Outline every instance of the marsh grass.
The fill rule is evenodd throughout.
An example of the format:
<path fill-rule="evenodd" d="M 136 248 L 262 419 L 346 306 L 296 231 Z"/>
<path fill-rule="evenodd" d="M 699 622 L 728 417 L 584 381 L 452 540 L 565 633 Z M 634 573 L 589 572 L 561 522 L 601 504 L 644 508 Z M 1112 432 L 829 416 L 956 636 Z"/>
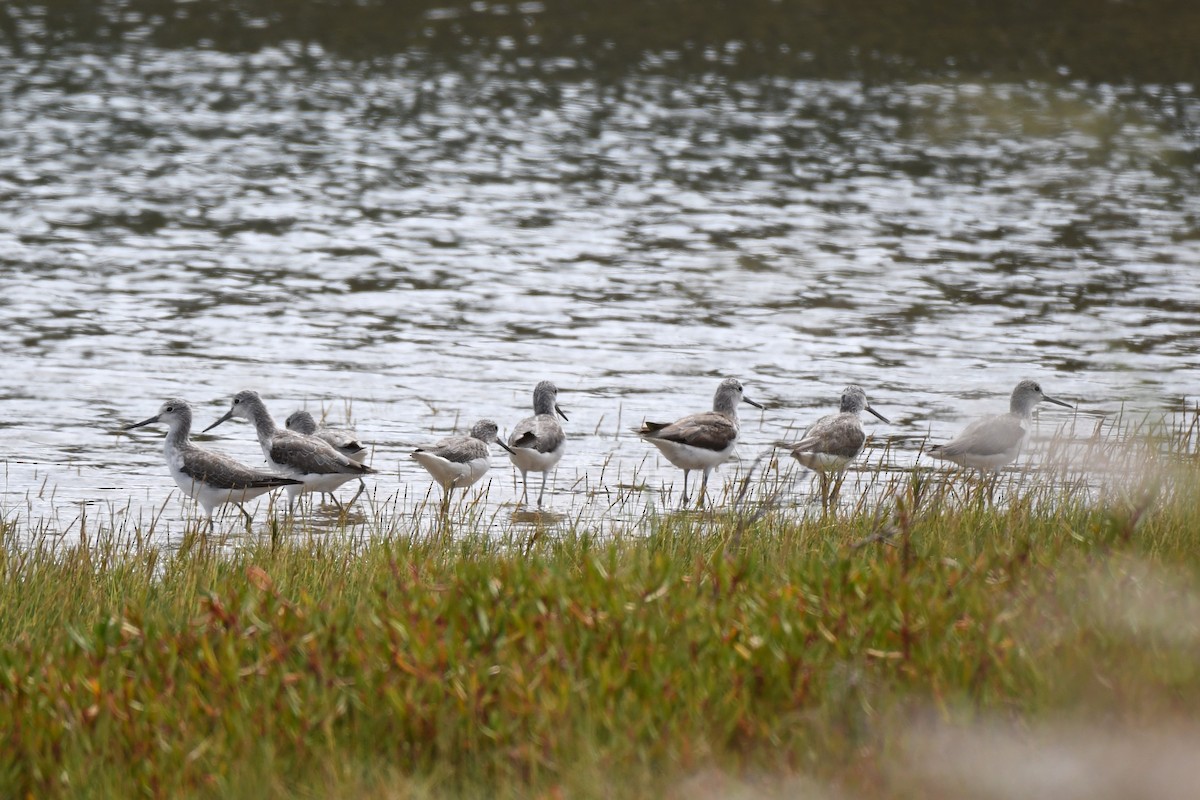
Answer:
<path fill-rule="evenodd" d="M 1122 443 L 1049 444 L 1043 470 L 1005 476 L 1001 502 L 961 487 L 965 477 L 930 471 L 888 472 L 886 451 L 848 481 L 838 514 L 799 513 L 778 499 L 797 480 L 763 460 L 728 485 L 714 510 L 648 512 L 629 530 L 601 534 L 584 519 L 537 517 L 504 529 L 476 496 L 433 515 L 436 492 L 413 504 L 371 500 L 364 521 L 335 530 L 274 521 L 232 542 L 191 530 L 169 548 L 140 532 L 92 531 L 74 541 L 1 521 L 0 584 L 0 792 L 3 796 L 622 797 L 845 793 L 858 796 L 956 796 L 962 786 L 928 770 L 930 740 L 913 741 L 914 720 L 966 751 L 972 734 L 985 743 L 998 723 L 1019 732 L 1047 724 L 1147 727 L 1181 725 L 1200 700 L 1200 477 L 1195 423 L 1120 430 Z M 1073 471 L 1103 455 L 1108 480 L 1079 485 Z M 642 491 L 636 476 L 617 477 L 627 492 Z M 597 487 L 604 505 L 624 501 Z M 1019 753 L 1020 733 L 1004 746 Z"/>

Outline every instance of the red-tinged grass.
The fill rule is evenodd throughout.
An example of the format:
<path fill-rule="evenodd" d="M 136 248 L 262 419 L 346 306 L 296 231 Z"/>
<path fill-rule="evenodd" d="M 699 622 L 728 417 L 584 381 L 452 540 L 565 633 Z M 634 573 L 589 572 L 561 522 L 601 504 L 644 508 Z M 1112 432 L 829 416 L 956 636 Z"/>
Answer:
<path fill-rule="evenodd" d="M 1200 702 L 1200 479 L 1193 465 L 1156 481 L 1153 490 L 1100 504 L 1026 502 L 953 504 L 911 482 L 896 487 L 889 512 L 808 520 L 769 513 L 750 522 L 735 514 L 669 515 L 621 538 L 598 541 L 581 529 L 523 546 L 464 530 L 456 539 L 394 536 L 386 540 L 283 539 L 228 552 L 196 540 L 175 551 L 100 542 L 63 551 L 19 543 L 12 529 L 0 563 L 0 796 L 241 797 L 686 797 L 827 795 L 921 797 L 930 786 L 904 769 L 914 719 L 952 726 L 1096 720 L 1142 726 L 1175 721 Z"/>

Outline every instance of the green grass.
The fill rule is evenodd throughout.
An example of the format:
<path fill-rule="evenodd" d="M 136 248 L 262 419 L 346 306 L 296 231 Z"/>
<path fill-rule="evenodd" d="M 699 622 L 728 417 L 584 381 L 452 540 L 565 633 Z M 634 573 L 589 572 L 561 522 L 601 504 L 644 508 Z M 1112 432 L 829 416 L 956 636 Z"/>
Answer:
<path fill-rule="evenodd" d="M 1002 723 L 1024 732 L 1063 722 L 1137 728 L 1182 724 L 1200 701 L 1200 472 L 1194 455 L 1177 451 L 1171 469 L 1095 499 L 1057 489 L 1057 504 L 1035 482 L 998 506 L 920 475 L 897 478 L 884 507 L 833 519 L 772 512 L 753 518 L 732 513 L 664 515 L 617 538 L 595 539 L 585 527 L 500 540 L 473 531 L 468 516 L 453 523 L 454 536 L 319 537 L 287 532 L 229 550 L 192 536 L 174 551 L 103 536 L 71 549 L 26 542 L 9 522 L 0 559 L 0 796 L 499 797 L 795 796 L 802 789 L 880 797 L 959 796 L 912 767 L 913 731 L 923 725 L 964 732 Z"/>

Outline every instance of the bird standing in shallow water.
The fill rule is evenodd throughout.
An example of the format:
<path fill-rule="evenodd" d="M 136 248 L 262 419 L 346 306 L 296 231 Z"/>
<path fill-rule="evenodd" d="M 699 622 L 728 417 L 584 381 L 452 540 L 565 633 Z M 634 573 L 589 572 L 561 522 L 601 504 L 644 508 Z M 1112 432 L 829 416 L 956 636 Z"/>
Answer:
<path fill-rule="evenodd" d="M 930 456 L 982 471 L 996 471 L 1016 460 L 1028 436 L 1028 424 L 1035 406 L 1043 400 L 1067 408 L 1073 408 L 1070 404 L 1044 394 L 1038 382 L 1026 379 L 1019 382 L 1011 395 L 1009 413 L 982 418 L 972 423 L 948 443 L 931 447 L 928 451 Z"/>
<path fill-rule="evenodd" d="M 822 417 L 808 429 L 800 440 L 790 447 L 792 456 L 803 465 L 817 472 L 820 478 L 823 511 L 827 511 L 839 492 L 844 471 L 862 451 L 866 438 L 859 413 L 865 410 L 884 422 L 891 423 L 870 405 L 864 390 L 859 385 L 846 386 L 842 393 L 839 413 Z M 835 483 L 830 477 L 831 472 L 839 475 Z"/>
<path fill-rule="evenodd" d="M 158 414 L 141 422 L 125 426 L 124 431 L 164 422 L 168 427 L 164 448 L 164 456 L 172 477 L 183 492 L 197 501 L 204 510 L 211 528 L 214 509 L 223 504 L 231 503 L 237 506 L 247 520 L 248 526 L 252 519 L 241 503 L 278 488 L 300 484 L 297 480 L 248 467 L 228 456 L 191 443 L 192 408 L 183 399 L 169 399 L 161 406 Z"/>
<path fill-rule="evenodd" d="M 685 471 L 682 504 L 686 506 L 688 502 L 688 476 L 691 470 L 703 470 L 702 484 L 699 495 L 699 502 L 704 499 L 709 474 L 713 468 L 724 462 L 731 456 L 740 432 L 737 410 L 738 403 L 745 402 L 760 409 L 765 407 L 745 396 L 742 384 L 736 378 L 726 378 L 719 386 L 714 396 L 712 411 L 689 415 L 671 423 L 646 422 L 639 428 L 632 429 L 646 441 L 657 447 L 669 462 Z"/>
<path fill-rule="evenodd" d="M 309 412 L 301 410 L 292 413 L 285 422 L 285 427 L 289 430 L 325 441 L 340 453 L 358 464 L 364 463 L 368 450 L 352 432 L 318 424 Z M 352 505 L 366 488 L 364 480 L 360 477 L 358 490 L 348 503 Z M 340 505 L 335 496 L 330 494 L 335 504 Z"/>
<path fill-rule="evenodd" d="M 566 439 L 564 430 L 555 418 L 555 412 L 567 421 L 567 416 L 557 403 L 558 390 L 551 381 L 540 381 L 533 391 L 533 416 L 524 419 L 515 426 L 509 436 L 507 449 L 511 460 L 521 472 L 523 484 L 522 504 L 527 503 L 527 472 L 540 471 L 543 475 L 541 488 L 538 498 L 538 507 L 542 506 L 547 474 L 561 459 L 565 450 Z"/>
<path fill-rule="evenodd" d="M 236 417 L 249 420 L 254 424 L 257 436 L 267 462 L 283 474 L 298 480 L 300 484 L 288 486 L 290 512 L 298 495 L 307 492 L 331 492 L 344 483 L 357 477 L 376 472 L 371 467 L 357 463 L 339 452 L 326 442 L 285 429 L 279 429 L 256 391 L 244 390 L 234 395 L 230 411 L 204 430 L 209 431 L 230 419 Z"/>
<path fill-rule="evenodd" d="M 443 438 L 428 448 L 417 448 L 409 456 L 423 466 L 444 489 L 444 508 L 448 507 L 451 492 L 455 488 L 465 489 L 478 481 L 488 472 L 490 465 L 488 443 L 496 442 L 507 451 L 509 447 L 498 440 L 498 425 L 490 419 L 482 419 L 475 423 L 469 435 Z"/>

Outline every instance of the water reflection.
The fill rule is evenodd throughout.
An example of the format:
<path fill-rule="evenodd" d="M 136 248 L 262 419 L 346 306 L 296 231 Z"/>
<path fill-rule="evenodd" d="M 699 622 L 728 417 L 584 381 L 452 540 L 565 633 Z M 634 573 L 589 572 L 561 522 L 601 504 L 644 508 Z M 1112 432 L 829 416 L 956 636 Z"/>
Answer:
<path fill-rule="evenodd" d="M 811 0 L 802 4 L 753 0 L 733 6 L 718 0 L 693 0 L 685 9 L 673 4 L 620 0 L 561 3 L 460 0 L 332 0 L 300 7 L 286 0 L 231 4 L 222 0 L 16 0 L 0 7 L 0 33 L 20 55 L 32 57 L 79 45 L 217 49 L 253 53 L 285 44 L 293 61 L 272 61 L 274 67 L 307 66 L 329 54 L 368 63 L 436 64 L 452 68 L 477 55 L 498 59 L 511 70 L 532 71 L 542 93 L 554 94 L 553 78 L 588 74 L 617 82 L 631 70 L 689 76 L 710 73 L 738 76 L 853 77 L 876 83 L 939 74 L 982 74 L 1002 80 L 1073 76 L 1094 82 L 1160 84 L 1197 80 L 1200 70 L 1194 45 L 1200 28 L 1200 9 L 1168 0 L 1098 5 L 1090 0 L 1064 0 L 1041 4 L 973 6 L 950 0 L 926 0 L 915 8 L 867 0 Z"/>
<path fill-rule="evenodd" d="M 1200 394 L 1198 107 L 1190 88 L 951 78 L 878 81 L 712 71 L 555 72 L 468 47 L 455 67 L 435 69 L 418 54 L 352 62 L 288 40 L 257 40 L 274 26 L 239 28 L 249 48 L 165 47 L 180 33 L 172 11 L 225 13 L 204 2 L 158 9 L 129 2 L 109 26 L 112 37 L 149 25 L 145 43 L 128 49 L 36 47 L 92 18 L 70 3 L 10 12 L 26 35 L 24 53 L 0 52 L 0 284 L 0 344 L 7 356 L 0 391 L 0 439 L 8 467 L 0 509 L 37 518 L 84 502 L 152 517 L 171 488 L 154 439 L 111 434 L 177 394 L 217 417 L 232 392 L 256 387 L 280 417 L 300 406 L 352 421 L 375 449 L 378 503 L 418 503 L 428 479 L 407 465 L 407 448 L 487 415 L 507 429 L 524 415 L 535 382 L 555 380 L 572 412 L 570 448 L 553 483 L 552 509 L 570 520 L 585 512 L 637 519 L 678 476 L 627 431 L 646 417 L 674 417 L 705 406 L 719 377 L 736 374 L 770 410 L 744 420 L 743 461 L 821 415 L 846 382 L 859 382 L 892 415 L 888 468 L 911 466 L 923 436 L 945 439 L 969 417 L 1002 410 L 1014 382 L 1033 375 L 1085 409 L 1158 408 Z M 262 461 L 252 434 L 243 426 L 203 440 L 252 464 Z M 507 18 L 419 6 L 434 30 Z M 488 514 L 510 513 L 516 483 L 502 467 L 493 478 Z"/>

